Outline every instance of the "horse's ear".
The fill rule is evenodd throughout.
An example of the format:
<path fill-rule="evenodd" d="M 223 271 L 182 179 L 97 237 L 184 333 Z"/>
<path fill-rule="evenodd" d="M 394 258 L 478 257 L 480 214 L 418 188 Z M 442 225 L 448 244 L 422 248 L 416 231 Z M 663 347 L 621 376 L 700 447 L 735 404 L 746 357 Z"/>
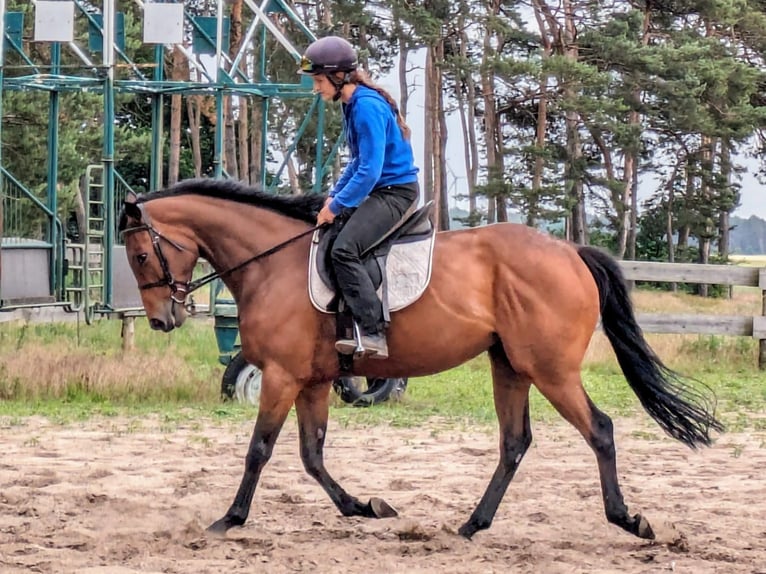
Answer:
<path fill-rule="evenodd" d="M 142 213 L 137 203 L 136 204 L 137 197 L 133 192 L 129 192 L 126 198 L 123 203 L 125 214 L 129 217 L 137 221 L 141 221 L 142 217 Z"/>

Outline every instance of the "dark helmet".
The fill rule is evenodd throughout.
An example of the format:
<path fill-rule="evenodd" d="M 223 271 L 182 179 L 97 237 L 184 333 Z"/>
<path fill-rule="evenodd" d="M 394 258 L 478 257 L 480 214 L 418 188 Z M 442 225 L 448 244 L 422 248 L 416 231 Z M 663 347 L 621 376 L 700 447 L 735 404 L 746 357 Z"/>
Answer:
<path fill-rule="evenodd" d="M 306 50 L 301 60 L 299 73 L 308 75 L 323 74 L 329 74 L 335 72 L 351 72 L 357 69 L 358 64 L 356 51 L 348 41 L 338 36 L 326 36 L 311 43 Z"/>

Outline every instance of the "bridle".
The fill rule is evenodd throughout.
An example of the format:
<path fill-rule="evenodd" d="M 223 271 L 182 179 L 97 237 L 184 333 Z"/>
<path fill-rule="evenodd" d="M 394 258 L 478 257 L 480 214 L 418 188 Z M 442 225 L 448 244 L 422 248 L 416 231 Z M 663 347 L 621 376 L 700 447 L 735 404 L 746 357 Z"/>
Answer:
<path fill-rule="evenodd" d="M 150 235 L 154 251 L 159 261 L 163 276 L 159 280 L 138 286 L 140 290 L 145 290 L 163 287 L 169 287 L 171 291 L 171 300 L 180 305 L 185 305 L 186 297 L 193 292 L 216 279 L 222 278 L 252 263 L 275 253 L 304 236 L 314 233 L 323 226 L 315 226 L 292 237 L 222 272 L 213 272 L 192 281 L 179 281 L 174 278 L 168 261 L 162 249 L 161 241 L 165 241 L 178 250 L 191 252 L 192 251 L 162 234 L 148 220 L 148 215 L 139 204 L 142 224 L 122 230 L 122 236 L 138 232 L 145 231 Z M 182 295 L 181 299 L 177 298 L 178 293 Z"/>
<path fill-rule="evenodd" d="M 179 281 L 174 278 L 168 261 L 161 247 L 161 241 L 163 240 L 171 245 L 176 249 L 180 251 L 189 251 L 189 250 L 170 238 L 164 236 L 149 223 L 144 223 L 137 226 L 128 228 L 122 231 L 122 236 L 142 231 L 148 232 L 151 238 L 154 251 L 159 261 L 162 272 L 162 278 L 156 281 L 144 284 L 139 286 L 140 291 L 162 287 L 169 287 L 171 291 L 171 300 L 180 305 L 184 305 L 187 297 L 193 290 L 191 281 Z M 176 295 L 181 294 L 179 299 Z"/>

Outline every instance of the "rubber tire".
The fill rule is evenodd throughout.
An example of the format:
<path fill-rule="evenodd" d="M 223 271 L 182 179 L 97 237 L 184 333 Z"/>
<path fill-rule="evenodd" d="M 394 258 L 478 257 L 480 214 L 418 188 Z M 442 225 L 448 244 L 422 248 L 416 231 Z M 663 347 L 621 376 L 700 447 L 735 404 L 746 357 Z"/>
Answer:
<path fill-rule="evenodd" d="M 260 370 L 246 361 L 239 351 L 232 359 L 226 368 L 222 377 L 221 390 L 221 395 L 224 400 L 235 400 L 239 402 L 246 402 L 251 404 L 257 406 L 259 402 L 262 374 Z"/>
<path fill-rule="evenodd" d="M 356 383 L 356 377 L 340 377 L 333 382 L 333 387 L 335 391 L 344 402 L 357 407 L 367 407 L 387 401 L 391 399 L 396 400 L 400 399 L 406 389 L 408 378 L 378 378 L 370 377 L 366 378 L 367 390 L 361 390 Z"/>
<path fill-rule="evenodd" d="M 400 400 L 406 389 L 409 378 L 378 378 L 370 377 L 366 378 L 367 390 L 360 390 L 355 380 L 361 377 L 340 377 L 333 382 L 333 388 L 343 402 L 359 407 L 369 407 L 392 399 Z M 260 393 L 261 373 L 259 369 L 249 364 L 239 351 L 232 358 L 226 368 L 222 377 L 221 394 L 223 400 L 235 400 L 239 402 L 247 402 L 257 406 Z"/>

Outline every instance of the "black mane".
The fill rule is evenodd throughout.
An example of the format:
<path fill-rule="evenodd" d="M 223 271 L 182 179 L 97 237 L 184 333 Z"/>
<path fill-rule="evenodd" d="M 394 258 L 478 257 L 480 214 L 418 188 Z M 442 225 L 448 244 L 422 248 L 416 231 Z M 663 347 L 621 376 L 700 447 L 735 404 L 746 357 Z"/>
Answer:
<path fill-rule="evenodd" d="M 325 197 L 319 194 L 301 195 L 279 195 L 265 192 L 258 188 L 248 186 L 238 181 L 200 178 L 186 180 L 167 188 L 139 195 L 136 203 L 148 202 L 155 199 L 189 194 L 193 194 L 229 200 L 253 205 L 274 211 L 285 216 L 315 224 L 317 215 L 323 205 Z M 120 228 L 124 228 L 121 221 Z"/>

